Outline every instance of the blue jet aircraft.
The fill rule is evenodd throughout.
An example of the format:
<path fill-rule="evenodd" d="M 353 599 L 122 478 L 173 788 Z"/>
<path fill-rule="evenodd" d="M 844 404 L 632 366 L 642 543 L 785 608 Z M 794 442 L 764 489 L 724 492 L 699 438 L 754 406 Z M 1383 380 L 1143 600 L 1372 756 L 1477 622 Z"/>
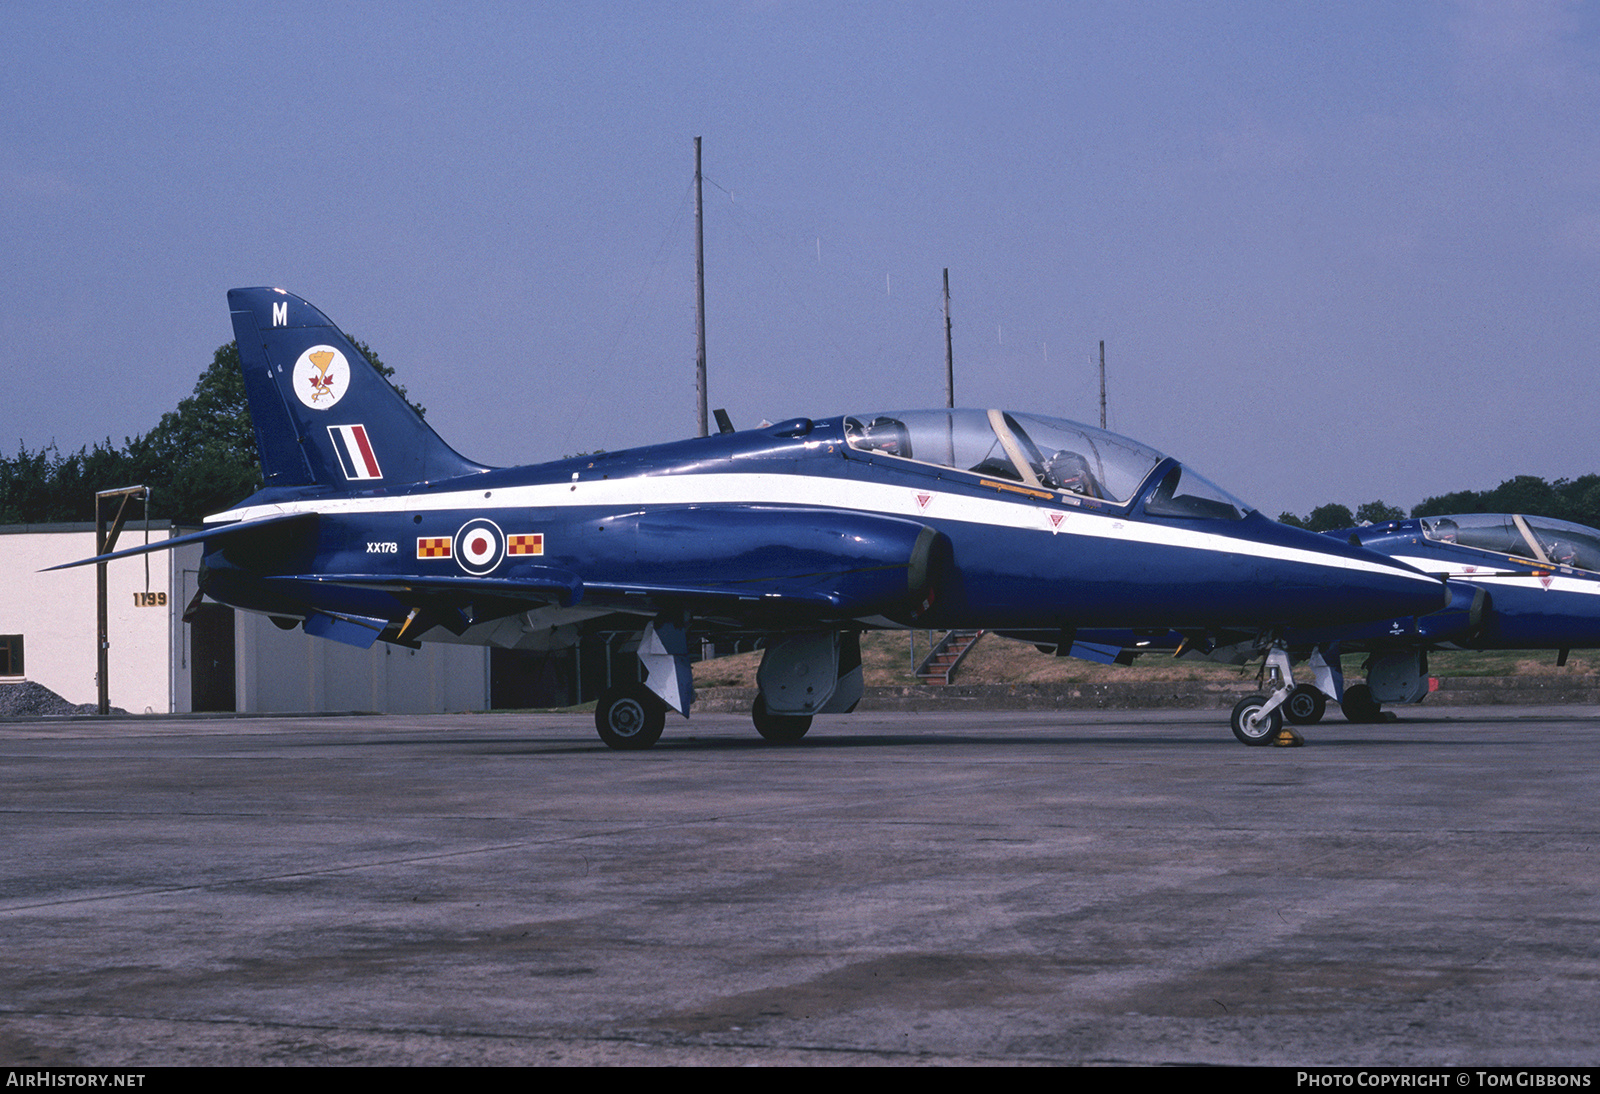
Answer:
<path fill-rule="evenodd" d="M 752 720 L 765 739 L 798 741 L 816 714 L 851 711 L 863 694 L 858 635 L 870 628 L 982 628 L 1046 633 L 1059 643 L 1083 627 L 1168 627 L 1275 634 L 1285 629 L 1363 623 L 1435 612 L 1449 599 L 1444 583 L 1365 549 L 1269 521 L 1175 460 L 1125 437 L 1040 415 L 989 410 L 919 411 L 793 419 L 768 427 L 518 468 L 482 467 L 449 448 L 318 309 L 281 289 L 233 289 L 229 303 L 260 453 L 264 488 L 199 531 L 152 547 L 204 542 L 201 589 L 210 598 L 322 637 L 363 646 L 436 640 L 538 650 L 569 648 L 587 633 L 634 634 L 643 679 L 607 689 L 596 704 L 597 732 L 612 749 L 646 749 L 660 737 L 668 708 L 687 716 L 692 701 L 691 648 L 740 637 L 764 648 Z"/>
<path fill-rule="evenodd" d="M 1384 704 L 1419 704 L 1430 691 L 1428 653 L 1432 650 L 1555 650 L 1562 665 L 1571 649 L 1600 649 L 1600 530 L 1561 520 L 1528 515 L 1479 513 L 1401 520 L 1325 533 L 1330 538 L 1366 548 L 1448 581 L 1452 596 L 1447 609 L 1423 616 L 1402 616 L 1366 624 L 1288 628 L 1277 635 L 1280 651 L 1265 650 L 1257 636 L 1193 631 L 1080 631 L 1065 653 L 1096 661 L 1129 663 L 1135 655 L 1160 651 L 1239 665 L 1267 653 L 1267 668 L 1276 673 L 1290 661 L 1309 661 L 1315 682 L 1293 686 L 1281 708 L 1291 723 L 1312 725 L 1322 719 L 1329 699 L 1339 702 L 1348 722 L 1378 722 Z M 1261 716 L 1262 696 L 1240 702 L 1257 717 L 1253 722 L 1235 713 L 1234 733 L 1248 744 L 1272 742 L 1279 726 Z M 1365 683 L 1344 685 L 1341 658 L 1364 653 Z"/>
<path fill-rule="evenodd" d="M 1448 580 L 1455 594 L 1452 610 L 1416 620 L 1389 620 L 1378 635 L 1354 635 L 1339 648 L 1368 654 L 1366 683 L 1343 688 L 1342 708 L 1348 720 L 1359 722 L 1376 721 L 1383 704 L 1420 703 L 1429 690 L 1427 652 L 1431 649 L 1507 650 L 1555 650 L 1562 665 L 1570 649 L 1600 649 L 1600 530 L 1557 519 L 1530 515 L 1481 513 L 1402 520 L 1330 533 Z M 1290 714 L 1321 715 L 1321 705 L 1303 700 L 1291 704 Z"/>

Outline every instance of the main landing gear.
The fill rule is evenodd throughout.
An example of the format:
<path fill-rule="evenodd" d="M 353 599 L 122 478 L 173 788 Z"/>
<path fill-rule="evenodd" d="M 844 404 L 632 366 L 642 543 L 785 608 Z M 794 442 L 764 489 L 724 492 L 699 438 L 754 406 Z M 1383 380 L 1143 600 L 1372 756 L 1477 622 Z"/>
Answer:
<path fill-rule="evenodd" d="M 812 715 L 784 715 L 768 713 L 765 695 L 757 695 L 752 710 L 752 719 L 755 727 L 762 738 L 772 743 L 785 744 L 797 742 L 805 736 L 812 724 Z"/>
<path fill-rule="evenodd" d="M 641 750 L 651 748 L 663 734 L 667 705 L 642 683 L 632 683 L 603 691 L 595 707 L 595 724 L 602 741 L 613 750 Z"/>
<path fill-rule="evenodd" d="M 1314 725 L 1321 721 L 1326 711 L 1327 698 L 1320 689 L 1310 684 L 1298 684 L 1291 690 L 1283 708 L 1289 722 L 1298 725 Z"/>
<path fill-rule="evenodd" d="M 777 744 L 793 744 L 803 739 L 811 727 L 814 714 L 848 713 L 864 694 L 858 633 L 822 631 L 783 636 L 767 645 L 758 674 L 759 691 L 751 712 L 753 726 L 764 740 Z M 601 740 L 613 750 L 647 750 L 661 738 L 668 709 L 687 715 L 694 694 L 684 627 L 658 620 L 645 629 L 638 645 L 645 682 L 628 682 L 602 691 L 595 708 L 595 724 Z"/>
<path fill-rule="evenodd" d="M 1347 686 L 1344 690 L 1341 708 L 1347 721 L 1358 724 L 1368 724 L 1382 721 L 1384 717 L 1380 704 L 1374 696 L 1372 688 L 1364 683 Z"/>

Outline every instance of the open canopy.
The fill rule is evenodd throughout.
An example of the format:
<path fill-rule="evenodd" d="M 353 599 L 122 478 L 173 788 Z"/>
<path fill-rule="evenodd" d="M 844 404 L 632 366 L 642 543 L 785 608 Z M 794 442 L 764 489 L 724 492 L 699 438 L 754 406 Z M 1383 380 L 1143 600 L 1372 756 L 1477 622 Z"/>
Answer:
<path fill-rule="evenodd" d="M 1420 520 L 1425 535 L 1430 539 L 1531 559 L 1544 563 L 1600 571 L 1600 530 L 1553 518 L 1515 514 L 1480 514 L 1427 517 Z"/>
<path fill-rule="evenodd" d="M 1044 495 L 1070 499 L 1092 499 L 1126 509 L 1142 498 L 1146 515 L 1239 520 L 1252 508 L 1159 452 L 1136 441 L 1076 422 L 1002 410 L 957 409 L 905 411 L 845 417 L 846 437 L 852 448 L 1021 484 Z"/>

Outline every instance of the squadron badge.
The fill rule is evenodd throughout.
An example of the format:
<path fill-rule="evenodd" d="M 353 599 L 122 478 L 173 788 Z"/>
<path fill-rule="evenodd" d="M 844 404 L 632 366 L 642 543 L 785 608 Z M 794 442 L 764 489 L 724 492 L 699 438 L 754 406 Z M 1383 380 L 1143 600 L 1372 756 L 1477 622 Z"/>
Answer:
<path fill-rule="evenodd" d="M 316 345 L 304 351 L 295 363 L 293 374 L 293 389 L 297 398 L 305 405 L 315 410 L 326 410 L 338 403 L 349 386 L 350 370 L 345 356 L 336 348 L 326 345 Z"/>

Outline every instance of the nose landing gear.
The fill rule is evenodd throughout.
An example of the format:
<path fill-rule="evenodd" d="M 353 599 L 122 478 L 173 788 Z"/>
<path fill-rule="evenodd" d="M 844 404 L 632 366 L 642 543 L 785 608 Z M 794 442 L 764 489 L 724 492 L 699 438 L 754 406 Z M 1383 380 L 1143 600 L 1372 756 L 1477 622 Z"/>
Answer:
<path fill-rule="evenodd" d="M 1277 684 L 1270 696 L 1253 695 L 1240 700 L 1233 709 L 1230 721 L 1233 734 L 1242 743 L 1252 746 L 1275 744 L 1281 746 L 1303 746 L 1304 738 L 1293 729 L 1284 727 L 1285 708 L 1300 689 L 1294 685 L 1288 649 L 1280 642 L 1274 642 L 1267 652 L 1263 672 Z M 1289 720 L 1295 720 L 1292 706 Z"/>

